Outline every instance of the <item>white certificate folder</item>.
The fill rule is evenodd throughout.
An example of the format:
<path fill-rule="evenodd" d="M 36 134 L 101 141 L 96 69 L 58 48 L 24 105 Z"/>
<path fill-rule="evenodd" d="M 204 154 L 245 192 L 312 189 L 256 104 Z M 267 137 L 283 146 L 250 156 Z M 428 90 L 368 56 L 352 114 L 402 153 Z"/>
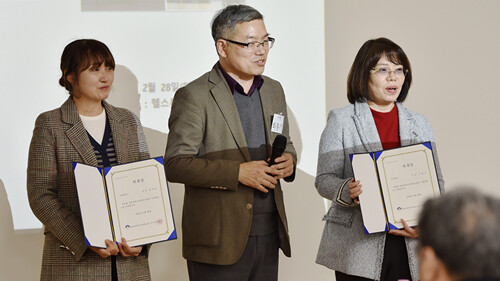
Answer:
<path fill-rule="evenodd" d="M 124 236 L 129 246 L 137 246 L 175 239 L 177 238 L 167 182 L 162 157 L 161 157 L 103 168 L 96 167 L 74 162 L 73 166 L 83 224 L 84 232 L 87 246 L 106 248 L 105 238 L 119 243 Z"/>
<path fill-rule="evenodd" d="M 392 229 L 403 229 L 402 218 L 410 226 L 417 226 L 418 218 L 422 205 L 427 199 L 436 197 L 440 195 L 439 187 L 432 149 L 430 141 L 418 144 L 391 149 L 368 153 L 350 154 L 351 161 L 355 179 L 360 181 L 362 188 L 362 193 L 359 197 L 361 210 L 365 232 L 369 234 L 388 231 Z"/>

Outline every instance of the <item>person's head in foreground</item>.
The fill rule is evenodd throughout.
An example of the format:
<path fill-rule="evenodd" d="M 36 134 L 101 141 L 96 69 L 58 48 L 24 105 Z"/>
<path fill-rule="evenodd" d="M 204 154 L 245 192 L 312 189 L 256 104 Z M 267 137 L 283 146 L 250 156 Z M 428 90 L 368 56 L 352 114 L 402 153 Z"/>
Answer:
<path fill-rule="evenodd" d="M 420 238 L 420 281 L 441 280 L 500 280 L 500 199 L 485 195 L 474 189 L 467 189 L 463 188 L 449 192 L 438 198 L 429 200 L 425 203 L 419 220 Z"/>

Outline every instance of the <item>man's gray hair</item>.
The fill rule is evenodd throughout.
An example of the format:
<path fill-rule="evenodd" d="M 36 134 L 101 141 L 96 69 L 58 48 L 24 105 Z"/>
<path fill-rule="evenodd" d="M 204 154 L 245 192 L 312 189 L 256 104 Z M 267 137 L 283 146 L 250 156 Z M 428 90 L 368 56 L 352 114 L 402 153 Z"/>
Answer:
<path fill-rule="evenodd" d="M 212 36 L 215 42 L 222 38 L 227 38 L 234 29 L 237 24 L 240 23 L 247 22 L 255 20 L 263 20 L 263 15 L 255 9 L 249 6 L 245 5 L 230 5 L 223 9 L 218 12 L 214 17 L 212 21 Z"/>
<path fill-rule="evenodd" d="M 457 275 L 463 278 L 500 278 L 500 199 L 484 195 L 475 189 L 467 188 L 461 188 L 445 194 L 438 198 L 430 200 L 425 203 L 419 220 L 420 238 L 420 246 L 430 246 L 451 274 Z"/>

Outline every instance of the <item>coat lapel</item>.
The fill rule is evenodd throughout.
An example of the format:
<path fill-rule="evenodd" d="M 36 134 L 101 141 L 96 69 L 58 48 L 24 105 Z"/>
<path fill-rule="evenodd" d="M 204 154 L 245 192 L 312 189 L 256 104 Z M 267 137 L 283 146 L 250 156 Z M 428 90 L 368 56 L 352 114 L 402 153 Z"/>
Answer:
<path fill-rule="evenodd" d="M 377 151 L 382 150 L 382 146 L 380 140 L 377 129 L 368 105 L 366 102 L 360 103 L 355 102 L 355 108 L 353 118 L 355 123 L 361 140 L 367 151 Z M 401 146 L 405 146 L 418 143 L 419 141 L 419 137 L 416 131 L 414 119 L 406 107 L 397 101 L 399 124 L 399 134 Z"/>
<path fill-rule="evenodd" d="M 73 101 L 70 97 L 61 107 L 62 117 L 62 121 L 72 126 L 67 130 L 66 129 L 66 134 L 70 141 L 82 158 L 84 163 L 91 166 L 97 166 L 98 164 L 97 159 L 92 146 L 88 137 L 87 132 L 79 116 Z"/>
<path fill-rule="evenodd" d="M 379 135 L 371 112 L 367 103 L 365 102 L 356 102 L 354 105 L 354 113 L 352 117 L 356 126 L 357 131 L 366 151 L 371 152 L 382 150 L 382 147 Z"/>
<path fill-rule="evenodd" d="M 400 136 L 401 146 L 405 146 L 415 144 L 419 142 L 419 137 L 416 131 L 415 122 L 412 116 L 406 107 L 405 107 L 400 103 L 395 103 L 398 107 L 399 127 L 399 132 Z"/>
<path fill-rule="evenodd" d="M 261 101 L 264 118 L 264 126 L 267 144 L 268 144 L 268 150 L 271 149 L 272 139 L 275 139 L 272 136 L 271 129 L 273 114 L 280 112 L 273 112 L 274 104 L 275 100 L 272 95 L 272 89 L 270 89 L 265 82 L 259 92 Z M 271 152 L 268 151 L 269 157 Z M 285 114 L 285 111 L 280 113 Z"/>
<path fill-rule="evenodd" d="M 214 85 L 211 91 L 211 93 L 216 102 L 237 145 L 247 161 L 251 160 L 243 129 L 234 99 L 222 74 L 218 68 L 218 63 L 213 68 L 209 76 L 209 81 Z"/>

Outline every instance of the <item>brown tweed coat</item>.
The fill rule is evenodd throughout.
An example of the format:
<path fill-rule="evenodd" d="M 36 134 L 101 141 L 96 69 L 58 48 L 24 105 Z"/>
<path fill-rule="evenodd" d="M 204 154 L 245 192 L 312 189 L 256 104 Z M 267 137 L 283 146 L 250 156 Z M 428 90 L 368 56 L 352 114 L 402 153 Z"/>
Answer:
<path fill-rule="evenodd" d="M 70 97 L 61 107 L 41 114 L 36 121 L 30 146 L 27 175 L 27 188 L 30 205 L 35 215 L 44 225 L 45 242 L 44 247 L 41 274 L 41 280 L 62 280 L 66 281 L 75 280 L 111 280 L 111 258 L 103 259 L 85 245 L 84 236 L 72 165 L 72 160 L 97 167 L 97 160 L 88 136 L 73 101 Z M 149 158 L 149 153 L 140 122 L 137 117 L 127 110 L 114 107 L 103 101 L 110 124 L 118 162 L 120 164 Z M 119 280 L 150 280 L 149 268 L 146 247 L 138 257 L 123 258 L 120 254 L 117 258 L 117 268 Z"/>

